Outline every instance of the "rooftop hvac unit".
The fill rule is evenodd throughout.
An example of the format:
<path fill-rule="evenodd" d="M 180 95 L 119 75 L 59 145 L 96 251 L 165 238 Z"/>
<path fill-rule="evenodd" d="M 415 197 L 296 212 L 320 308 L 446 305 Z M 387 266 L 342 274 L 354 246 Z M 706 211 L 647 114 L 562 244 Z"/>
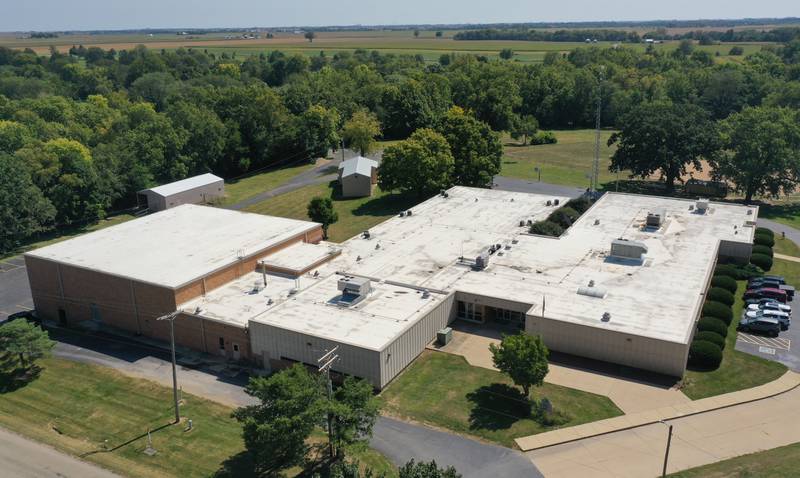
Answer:
<path fill-rule="evenodd" d="M 489 265 L 490 253 L 487 251 L 485 251 L 476 257 L 475 261 L 475 265 L 476 269 L 481 270 L 485 269 Z"/>
<path fill-rule="evenodd" d="M 697 200 L 696 204 L 696 208 L 699 213 L 703 214 L 708 210 L 709 206 L 709 200 L 707 199 L 702 199 L 702 198 Z"/>
<path fill-rule="evenodd" d="M 452 339 L 452 328 L 446 327 L 437 332 L 437 343 L 443 346 L 448 344 Z"/>
<path fill-rule="evenodd" d="M 647 216 L 646 223 L 646 227 L 654 227 L 659 228 L 665 222 L 666 218 L 666 212 L 664 209 L 660 209 L 660 210 L 649 212 Z"/>
<path fill-rule="evenodd" d="M 612 241 L 610 255 L 619 258 L 641 260 L 642 256 L 648 252 L 648 248 L 644 243 L 620 238 Z"/>
<path fill-rule="evenodd" d="M 607 293 L 605 289 L 597 287 L 591 286 L 582 286 L 577 289 L 577 294 L 590 297 L 597 298 L 601 298 L 601 299 L 605 297 Z"/>
<path fill-rule="evenodd" d="M 366 295 L 371 291 L 371 283 L 369 279 L 365 278 L 349 276 L 344 276 L 338 280 L 338 290 L 342 291 L 343 295 L 347 294 L 359 296 Z"/>

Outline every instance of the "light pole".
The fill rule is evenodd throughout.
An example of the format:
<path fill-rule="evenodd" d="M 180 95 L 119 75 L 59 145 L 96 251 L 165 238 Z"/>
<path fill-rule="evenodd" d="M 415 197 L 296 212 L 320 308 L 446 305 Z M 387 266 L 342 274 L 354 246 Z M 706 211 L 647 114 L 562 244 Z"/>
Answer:
<path fill-rule="evenodd" d="M 170 324 L 171 357 L 172 361 L 173 389 L 173 393 L 175 416 L 175 422 L 176 424 L 180 422 L 180 417 L 177 382 L 176 359 L 174 331 L 174 320 L 182 311 L 178 310 L 160 317 L 156 319 L 157 321 L 168 320 Z"/>
<path fill-rule="evenodd" d="M 671 443 L 671 439 L 673 431 L 673 425 L 667 423 L 663 420 L 658 420 L 662 424 L 668 426 L 668 435 L 665 453 L 662 472 L 662 478 L 666 476 L 670 447 Z"/>
<path fill-rule="evenodd" d="M 534 170 L 537 173 L 538 177 L 538 182 L 541 182 L 541 168 L 539 167 L 535 167 Z"/>

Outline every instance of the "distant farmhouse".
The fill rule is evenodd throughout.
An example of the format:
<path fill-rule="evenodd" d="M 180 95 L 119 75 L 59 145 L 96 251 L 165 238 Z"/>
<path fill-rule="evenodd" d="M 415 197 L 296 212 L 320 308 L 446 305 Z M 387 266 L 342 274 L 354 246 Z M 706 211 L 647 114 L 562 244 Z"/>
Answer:
<path fill-rule="evenodd" d="M 204 204 L 212 202 L 217 199 L 224 197 L 224 179 L 208 173 L 148 189 L 142 190 L 137 193 L 137 202 L 141 205 L 146 206 L 150 211 L 155 212 L 161 211 L 185 204 Z"/>
<path fill-rule="evenodd" d="M 370 197 L 377 182 L 377 176 L 378 162 L 374 160 L 360 156 L 358 156 L 342 162 L 339 166 L 339 179 L 342 189 L 342 197 Z"/>

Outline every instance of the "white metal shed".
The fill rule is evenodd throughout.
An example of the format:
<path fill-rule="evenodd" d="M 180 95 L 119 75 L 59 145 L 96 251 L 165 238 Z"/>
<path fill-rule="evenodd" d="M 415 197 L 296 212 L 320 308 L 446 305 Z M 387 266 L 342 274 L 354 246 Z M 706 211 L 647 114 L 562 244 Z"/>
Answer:
<path fill-rule="evenodd" d="M 137 199 L 143 198 L 146 205 L 153 212 L 165 210 L 184 204 L 202 204 L 210 202 L 218 198 L 224 197 L 224 180 L 216 175 L 207 173 L 152 188 L 139 191 Z"/>

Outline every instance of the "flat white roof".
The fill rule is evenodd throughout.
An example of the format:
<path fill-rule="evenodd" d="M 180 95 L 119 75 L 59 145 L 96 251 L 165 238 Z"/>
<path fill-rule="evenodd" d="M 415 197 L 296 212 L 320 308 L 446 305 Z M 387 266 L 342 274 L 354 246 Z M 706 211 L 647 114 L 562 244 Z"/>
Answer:
<path fill-rule="evenodd" d="M 150 191 L 163 197 L 167 197 L 179 193 L 219 182 L 223 182 L 223 179 L 210 173 L 199 175 L 170 183 L 152 188 L 140 191 L 140 193 Z"/>
<path fill-rule="evenodd" d="M 289 271 L 301 271 L 336 255 L 342 252 L 340 248 L 330 243 L 326 243 L 314 244 L 302 242 L 298 242 L 267 256 L 260 261 L 268 266 L 283 269 Z"/>
<path fill-rule="evenodd" d="M 29 252 L 25 255 L 45 259 L 170 288 L 177 288 L 237 261 L 310 230 L 316 229 L 320 225 L 310 222 L 235 211 L 211 207 L 186 204 Z"/>

